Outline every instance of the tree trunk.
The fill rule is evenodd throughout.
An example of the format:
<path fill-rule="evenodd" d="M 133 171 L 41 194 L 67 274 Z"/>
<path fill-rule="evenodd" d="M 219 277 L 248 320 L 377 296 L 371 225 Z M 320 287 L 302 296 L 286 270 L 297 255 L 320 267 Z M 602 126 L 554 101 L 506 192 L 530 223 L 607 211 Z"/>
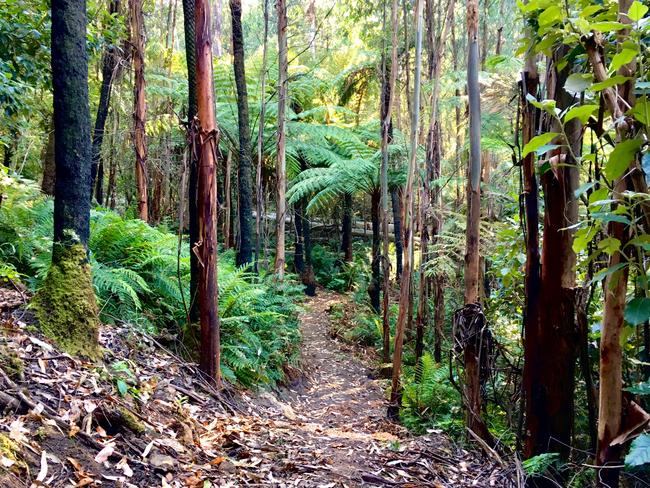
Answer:
<path fill-rule="evenodd" d="M 629 266 L 624 256 L 615 251 L 610 257 L 608 265 L 609 269 L 619 265 L 626 265 L 624 268 L 608 276 L 605 282 L 605 301 L 601 326 L 598 437 L 596 464 L 603 466 L 620 464 L 621 446 L 611 446 L 612 440 L 620 434 L 622 419 L 622 349 L 620 343 L 620 336 L 623 325 L 623 315 L 625 307 Z M 630 106 L 634 106 L 633 78 L 614 88 L 605 88 L 601 93 L 613 120 L 618 122 Z M 593 36 L 586 39 L 585 47 L 597 83 L 608 79 L 608 73 L 596 41 Z M 619 240 L 623 249 L 629 237 L 629 230 L 625 224 L 618 222 L 610 222 L 608 228 L 608 236 Z M 599 486 L 617 487 L 619 483 L 619 469 L 608 468 L 598 471 Z M 625 173 L 614 182 L 613 198 L 622 199 L 622 193 L 628 189 Z M 619 22 L 626 24 L 632 23 L 626 14 L 632 4 L 632 0 L 619 0 Z M 617 144 L 634 136 L 628 124 L 621 123 L 617 125 Z M 620 67 L 617 74 L 631 77 L 636 71 L 636 60 Z M 619 30 L 618 42 L 623 45 L 629 33 L 628 29 Z M 634 173 L 638 171 L 635 157 L 630 165 L 629 172 Z"/>
<path fill-rule="evenodd" d="M 232 31 L 234 72 L 237 91 L 238 124 L 239 132 L 239 168 L 238 172 L 239 192 L 239 243 L 236 260 L 238 266 L 247 265 L 253 262 L 252 210 L 253 206 L 252 181 L 251 138 L 249 120 L 248 98 L 245 73 L 244 44 L 242 25 L 241 0 L 230 0 L 230 4 L 232 20 Z"/>
<path fill-rule="evenodd" d="M 352 206 L 353 198 L 351 194 L 345 193 L 343 196 L 343 209 L 342 228 L 341 233 L 342 237 L 341 242 L 341 250 L 344 254 L 344 262 L 352 262 L 353 258 L 352 237 Z"/>
<path fill-rule="evenodd" d="M 145 127 L 146 121 L 145 78 L 144 55 L 145 36 L 142 8 L 143 0 L 129 0 L 129 4 L 132 52 L 134 70 L 135 74 L 134 95 L 134 138 L 135 160 L 135 175 L 138 204 L 138 216 L 142 221 L 148 222 L 147 144 Z"/>
<path fill-rule="evenodd" d="M 371 305 L 376 314 L 380 312 L 380 265 L 381 257 L 380 218 L 380 198 L 381 196 L 380 189 L 375 189 L 371 195 L 371 214 L 372 236 L 371 271 L 371 280 L 368 289 Z M 387 339 L 384 333 L 384 341 Z"/>
<path fill-rule="evenodd" d="M 531 359 L 539 362 L 537 366 L 530 365 L 538 377 L 526 379 L 531 388 L 530 395 L 527 399 L 527 410 L 529 414 L 527 425 L 526 456 L 532 456 L 546 452 L 559 452 L 564 459 L 569 456 L 574 413 L 575 367 L 577 348 L 577 332 L 575 318 L 575 268 L 576 256 L 572 249 L 573 233 L 566 229 L 577 222 L 577 204 L 574 195 L 578 185 L 578 168 L 570 150 L 565 155 L 557 151 L 551 158 L 552 169 L 541 175 L 541 181 L 544 191 L 544 228 L 543 232 L 537 332 L 531 339 L 536 341 L 528 348 L 536 348 L 542 353 Z M 555 52 L 548 66 L 547 96 L 556 100 L 558 108 L 565 109 L 574 102 L 564 89 L 565 80 L 572 70 L 570 65 L 560 72 L 556 69 L 557 64 L 568 52 L 568 47 Z M 577 118 L 564 125 L 564 129 L 573 152 L 577 153 L 581 145 L 581 127 Z M 561 130 L 554 126 L 551 130 Z"/>
<path fill-rule="evenodd" d="M 54 121 L 52 121 L 52 126 L 48 133 L 47 142 L 43 154 L 43 176 L 41 185 L 41 189 L 44 194 L 50 196 L 54 196 L 56 173 L 55 150 L 55 140 Z"/>
<path fill-rule="evenodd" d="M 275 272 L 280 280 L 284 278 L 285 253 L 286 181 L 285 124 L 288 83 L 287 76 L 288 67 L 287 52 L 287 16 L 285 0 L 276 0 L 276 7 L 278 19 L 278 46 L 279 52 L 278 57 L 279 61 L 278 96 L 278 111 L 276 180 L 277 187 L 276 200 L 276 247 Z"/>
<path fill-rule="evenodd" d="M 231 234 L 232 232 L 231 222 L 232 224 L 232 192 L 231 188 L 232 176 L 232 154 L 229 150 L 226 159 L 224 181 L 224 197 L 223 232 L 224 236 L 223 237 L 224 249 L 231 249 L 233 241 Z"/>
<path fill-rule="evenodd" d="M 100 91 L 100 97 L 96 115 L 95 123 L 92 140 L 92 155 L 91 176 L 92 188 L 96 188 L 96 201 L 101 204 L 103 200 L 103 164 L 101 156 L 101 150 L 104 136 L 106 120 L 108 115 L 112 86 L 118 64 L 118 54 L 115 46 L 110 45 L 105 48 L 102 58 L 102 81 Z M 111 0 L 109 4 L 109 14 L 112 16 L 118 13 L 120 9 L 120 0 Z"/>
<path fill-rule="evenodd" d="M 34 298 L 33 304 L 43 332 L 67 352 L 95 359 L 101 356 L 98 341 L 98 312 L 86 248 L 89 235 L 91 179 L 90 117 L 88 95 L 88 61 L 86 47 L 86 0 L 51 0 L 51 52 L 55 159 L 57 175 L 54 192 L 54 225 L 52 263 L 43 284 Z"/>
<path fill-rule="evenodd" d="M 296 274 L 300 276 L 305 271 L 304 254 L 303 222 L 304 202 L 302 199 L 295 204 L 294 205 L 294 220 L 295 232 L 294 255 L 294 270 Z"/>
<path fill-rule="evenodd" d="M 523 190 L 524 194 L 526 263 L 525 268 L 525 300 L 523 318 L 524 344 L 524 362 L 523 385 L 524 389 L 527 433 L 525 455 L 530 458 L 535 450 L 533 439 L 537 439 L 539 421 L 537 417 L 538 408 L 533 401 L 542 363 L 541 355 L 547 353 L 539 347 L 540 324 L 539 318 L 540 268 L 539 239 L 539 214 L 538 185 L 536 175 L 536 152 L 531 152 L 522 160 Z M 521 147 L 526 144 L 536 135 L 538 111 L 528 102 L 526 95 L 537 97 L 539 80 L 533 53 L 527 55 L 521 86 L 522 138 Z"/>
<path fill-rule="evenodd" d="M 414 242 L 413 235 L 414 195 L 416 182 L 418 133 L 419 127 L 422 39 L 422 21 L 423 0 L 416 0 L 415 9 L 416 41 L 414 88 L 413 95 L 410 144 L 410 154 L 404 198 L 405 214 L 405 237 L 406 245 L 400 291 L 399 309 L 396 327 L 394 347 L 390 403 L 388 409 L 388 416 L 393 419 L 398 418 L 401 402 L 401 383 L 400 379 L 404 336 L 412 299 L 411 293 L 413 247 Z"/>
<path fill-rule="evenodd" d="M 467 6 L 468 53 L 467 86 L 469 101 L 470 131 L 470 164 L 467 191 L 467 203 L 468 207 L 466 233 L 465 277 L 465 312 L 472 315 L 481 314 L 478 283 L 479 277 L 480 249 L 479 245 L 480 209 L 481 144 L 480 133 L 480 87 L 478 81 L 479 57 L 478 34 L 478 0 L 469 0 Z M 464 349 L 465 378 L 464 399 L 467 412 L 467 427 L 490 445 L 494 442 L 481 416 L 480 365 L 485 358 L 481 358 L 481 350 L 474 341 L 468 341 Z"/>
<path fill-rule="evenodd" d="M 199 263 L 198 257 L 194 251 L 196 245 L 199 241 L 197 196 L 198 184 L 198 161 L 199 143 L 195 129 L 194 120 L 197 114 L 198 108 L 196 78 L 196 54 L 195 0 L 183 0 L 183 12 L 185 39 L 185 49 L 188 77 L 188 106 L 187 110 L 188 124 L 187 134 L 189 150 L 188 160 L 189 168 L 188 209 L 189 217 L 190 271 L 190 303 L 189 312 L 190 320 L 196 322 L 199 318 L 197 297 L 198 295 Z"/>
<path fill-rule="evenodd" d="M 264 201 L 262 175 L 263 163 L 264 129 L 265 125 L 266 103 L 266 78 L 267 56 L 268 37 L 269 19 L 268 0 L 264 0 L 264 28 L 263 49 L 261 75 L 260 102 L 261 106 L 260 109 L 257 146 L 256 190 L 256 247 L 255 268 L 259 271 L 259 264 L 261 253 L 261 247 L 263 239 L 263 230 L 262 226 L 264 211 Z"/>
<path fill-rule="evenodd" d="M 304 202 L 303 203 L 303 230 L 304 252 L 304 270 L 301 277 L 302 278 L 302 282 L 305 286 L 305 294 L 309 296 L 316 296 L 316 281 L 313 268 L 312 253 L 311 228 L 309 218 L 305 211 Z"/>
<path fill-rule="evenodd" d="M 390 76 L 388 76 L 388 68 L 385 53 L 382 53 L 382 78 L 381 105 L 380 109 L 382 122 L 381 127 L 381 151 L 382 155 L 380 176 L 382 239 L 383 243 L 382 252 L 383 282 L 383 312 L 382 317 L 384 338 L 382 355 L 384 363 L 388 363 L 390 359 L 389 341 L 390 333 L 389 309 L 390 273 L 389 246 L 389 190 L 388 186 L 389 144 L 392 139 L 392 110 L 398 65 L 397 60 L 398 12 L 398 0 L 393 0 L 391 10 L 391 28 L 392 34 L 390 70 Z"/>
<path fill-rule="evenodd" d="M 200 258 L 198 290 L 201 332 L 200 369 L 211 380 L 220 385 L 220 331 L 218 310 L 217 261 L 217 247 L 216 224 L 217 211 L 216 204 L 216 159 L 218 143 L 218 133 L 215 120 L 214 101 L 213 73 L 210 24 L 210 11 L 208 0 L 196 0 L 195 7 L 196 49 L 197 56 L 196 75 L 199 153 L 198 158 L 198 215 L 199 243 L 196 248 Z"/>
<path fill-rule="evenodd" d="M 402 210 L 401 199 L 400 195 L 401 191 L 397 188 L 393 188 L 391 191 L 391 203 L 393 216 L 394 238 L 396 265 L 396 270 L 395 279 L 398 284 L 401 280 L 403 255 L 403 241 L 401 220 Z"/>

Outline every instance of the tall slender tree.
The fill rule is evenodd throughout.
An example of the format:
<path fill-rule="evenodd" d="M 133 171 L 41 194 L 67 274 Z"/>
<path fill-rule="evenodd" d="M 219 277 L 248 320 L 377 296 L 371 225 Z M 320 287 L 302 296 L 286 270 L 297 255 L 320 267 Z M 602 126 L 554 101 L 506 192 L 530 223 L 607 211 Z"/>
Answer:
<path fill-rule="evenodd" d="M 623 413 L 622 394 L 622 362 L 621 333 L 623 325 L 628 281 L 629 268 L 626 257 L 621 251 L 617 250 L 610 255 L 608 265 L 610 270 L 622 268 L 608 276 L 605 282 L 605 299 L 601 329 L 599 391 L 598 432 L 596 463 L 601 466 L 620 465 L 621 444 L 613 445 L 612 441 L 620 434 Z M 630 106 L 634 107 L 634 74 L 636 70 L 636 58 L 620 66 L 617 72 L 625 81 L 614 87 L 605 88 L 601 93 L 616 129 L 616 143 L 620 144 L 634 137 L 634 124 L 624 116 Z M 609 77 L 598 39 L 593 35 L 584 39 L 584 45 L 596 82 L 604 83 Z M 613 198 L 620 202 L 623 198 L 623 194 L 633 183 L 635 174 L 639 171 L 636 166 L 636 158 L 632 158 L 628 170 L 619 175 L 613 183 Z M 625 223 L 612 221 L 608 225 L 607 233 L 609 237 L 619 241 L 622 250 L 629 239 L 629 228 Z M 598 471 L 599 486 L 617 487 L 619 483 L 619 469 L 612 467 Z M 627 26 L 632 22 L 627 14 L 633 2 L 629 0 L 619 0 L 619 22 Z M 623 46 L 629 34 L 629 28 L 619 30 L 618 43 Z M 613 204 L 613 211 L 619 206 L 618 202 Z"/>
<path fill-rule="evenodd" d="M 412 260 L 413 252 L 414 187 L 416 183 L 417 161 L 417 152 L 419 125 L 420 90 L 421 78 L 421 59 L 423 27 L 422 13 L 423 9 L 423 0 L 416 0 L 415 8 L 416 42 L 414 87 L 413 94 L 409 161 L 404 198 L 404 228 L 406 245 L 400 289 L 399 309 L 396 327 L 393 360 L 391 394 L 388 412 L 389 417 L 396 418 L 399 412 L 401 401 L 401 384 L 400 380 L 403 344 L 405 331 L 411 303 Z"/>
<path fill-rule="evenodd" d="M 183 14 L 185 38 L 185 49 L 188 78 L 188 100 L 187 113 L 188 121 L 187 128 L 189 152 L 188 162 L 189 168 L 189 180 L 188 201 L 190 253 L 190 299 L 189 314 L 192 322 L 199 319 L 197 294 L 199 275 L 199 261 L 194 249 L 199 240 L 198 229 L 198 212 L 197 201 L 198 179 L 198 141 L 196 135 L 194 119 L 197 115 L 198 108 L 196 78 L 196 56 L 195 0 L 183 0 Z"/>
<path fill-rule="evenodd" d="M 264 131 L 266 111 L 266 78 L 268 42 L 269 18 L 269 0 L 264 0 L 264 13 L 263 48 L 260 87 L 260 109 L 257 144 L 256 190 L 256 253 L 255 257 L 256 269 L 259 269 L 259 264 L 261 253 L 261 247 L 263 239 L 262 233 L 263 231 L 262 226 L 264 210 L 264 201 L 262 175 L 263 163 L 264 135 Z"/>
<path fill-rule="evenodd" d="M 129 0 L 129 14 L 131 34 L 132 55 L 134 71 L 134 139 L 135 161 L 135 175 L 137 195 L 137 202 L 138 217 L 144 221 L 148 221 L 147 144 L 145 127 L 147 109 L 145 95 L 145 65 L 144 56 L 145 38 L 143 12 L 142 13 L 143 0 Z"/>
<path fill-rule="evenodd" d="M 90 117 L 88 95 L 88 60 L 86 46 L 86 0 L 51 0 L 51 55 L 56 173 L 52 262 L 44 282 L 34 299 L 35 308 L 43 331 L 65 350 L 73 354 L 79 354 L 94 358 L 99 355 L 98 334 L 98 313 L 86 247 L 89 236 L 91 173 Z"/>
<path fill-rule="evenodd" d="M 468 57 L 467 66 L 467 89 L 469 101 L 469 128 L 470 158 L 467 191 L 467 204 L 466 247 L 464 275 L 465 286 L 464 297 L 465 306 L 463 313 L 469 326 L 463 337 L 464 369 L 465 382 L 464 389 L 464 401 L 467 412 L 467 425 L 470 430 L 488 443 L 493 443 L 490 434 L 481 415 L 482 402 L 481 398 L 480 373 L 481 355 L 481 330 L 477 330 L 482 322 L 476 319 L 482 316 L 479 294 L 479 273 L 480 251 L 479 242 L 480 212 L 481 143 L 480 126 L 481 109 L 480 104 L 480 88 L 478 80 L 479 62 L 479 46 L 478 33 L 479 19 L 478 0 L 468 0 L 467 7 Z"/>
<path fill-rule="evenodd" d="M 118 49 L 115 45 L 109 43 L 106 47 L 102 56 L 102 81 L 100 91 L 100 96 L 95 121 L 92 140 L 92 157 L 91 176 L 97 202 L 101 204 L 103 201 L 103 183 L 104 175 L 103 162 L 101 156 L 101 151 L 104 135 L 107 116 L 109 111 L 111 92 L 117 69 L 119 60 Z M 112 17 L 120 11 L 120 0 L 111 0 L 109 3 L 109 13 Z"/>
<path fill-rule="evenodd" d="M 275 272 L 279 279 L 283 279 L 285 263 L 285 229 L 286 207 L 286 144 L 285 140 L 286 134 L 286 106 L 288 93 L 287 24 L 286 0 L 276 0 L 277 19 L 278 25 L 277 31 L 278 39 L 278 68 L 279 72 L 278 85 L 277 144 L 276 183 L 277 187 L 276 196 L 276 243 Z"/>
<path fill-rule="evenodd" d="M 392 133 L 392 124 L 391 120 L 398 66 L 397 61 L 398 27 L 398 0 L 393 0 L 391 8 L 391 50 L 390 69 L 387 62 L 385 52 L 382 52 L 382 83 L 381 106 L 381 152 L 382 156 L 380 178 L 381 200 L 382 238 L 383 245 L 382 250 L 383 278 L 383 308 L 382 319 L 383 341 L 382 356 L 384 363 L 388 363 L 390 359 L 390 332 L 389 311 L 390 271 L 389 248 L 389 190 L 388 185 L 389 145 Z"/>
<path fill-rule="evenodd" d="M 237 97 L 239 140 L 239 154 L 238 185 L 239 203 L 238 207 L 239 213 L 239 241 L 236 260 L 238 266 L 247 265 L 253 262 L 253 245 L 252 212 L 253 205 L 252 182 L 251 138 L 249 121 L 248 96 L 246 83 L 244 49 L 244 39 L 242 25 L 242 19 L 241 0 L 230 0 L 230 4 L 232 23 L 232 34 L 234 69 Z"/>
<path fill-rule="evenodd" d="M 197 197 L 198 209 L 198 238 L 197 251 L 199 255 L 199 274 L 198 291 L 201 331 L 201 341 L 200 364 L 201 370 L 212 380 L 220 385 L 220 330 L 218 310 L 217 263 L 217 249 L 216 226 L 217 209 L 216 178 L 218 135 L 215 117 L 212 53 L 212 41 L 209 0 L 195 0 L 196 54 L 196 81 L 198 128 L 198 193 Z"/>

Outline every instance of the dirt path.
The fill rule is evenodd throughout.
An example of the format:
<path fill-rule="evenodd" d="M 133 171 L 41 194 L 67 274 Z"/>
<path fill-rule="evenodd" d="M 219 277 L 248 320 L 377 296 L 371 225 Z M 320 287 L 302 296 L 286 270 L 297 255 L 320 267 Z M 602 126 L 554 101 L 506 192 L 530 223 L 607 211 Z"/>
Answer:
<path fill-rule="evenodd" d="M 263 394 L 261 398 L 267 401 L 268 413 L 265 420 L 253 421 L 252 435 L 242 439 L 239 445 L 254 446 L 261 456 L 254 458 L 255 469 L 249 463 L 237 476 L 260 476 L 259 486 L 343 487 L 372 486 L 444 487 L 451 486 L 509 486 L 504 480 L 506 475 L 489 461 L 456 447 L 443 434 L 435 433 L 431 436 L 411 437 L 403 427 L 386 420 L 385 382 L 369 378 L 369 368 L 328 334 L 330 319 L 328 311 L 333 304 L 341 301 L 343 297 L 320 289 L 318 296 L 309 300 L 301 317 L 301 328 L 303 335 L 303 366 L 307 379 L 298 389 L 289 391 L 283 402 Z"/>
<path fill-rule="evenodd" d="M 130 488 L 159 487 L 169 488 L 260 487 L 369 487 L 386 486 L 417 487 L 514 487 L 513 469 L 456 446 L 440 431 L 416 438 L 385 418 L 385 382 L 369 378 L 367 365 L 355 357 L 351 348 L 329 337 L 330 306 L 346 298 L 320 289 L 317 297 L 308 299 L 300 319 L 303 338 L 302 367 L 304 374 L 299 383 L 277 395 L 267 392 L 247 393 L 240 390 L 218 392 L 202 378 L 195 365 L 167 351 L 151 337 L 134 336 L 128 328 L 103 327 L 100 340 L 107 353 L 102 367 L 63 354 L 45 341 L 33 335 L 21 318 L 0 316 L 5 333 L 0 338 L 0 351 L 6 357 L 30 357 L 13 381 L 0 366 L 0 388 L 9 394 L 0 398 L 6 408 L 0 418 L 0 465 L 0 487 L 30 486 L 36 473 L 44 486 L 97 486 Z M 128 365 L 131 381 L 139 388 L 137 398 L 116 394 L 110 368 L 117 364 Z"/>

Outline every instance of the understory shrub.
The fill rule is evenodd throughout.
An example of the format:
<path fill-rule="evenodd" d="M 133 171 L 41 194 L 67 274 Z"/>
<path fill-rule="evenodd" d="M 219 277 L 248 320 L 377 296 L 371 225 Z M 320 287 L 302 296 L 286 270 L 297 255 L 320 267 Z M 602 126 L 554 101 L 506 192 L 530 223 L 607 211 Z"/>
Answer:
<path fill-rule="evenodd" d="M 91 213 L 91 233 L 88 245 L 94 285 L 102 322 L 109 324 L 129 324 L 136 332 L 156 333 L 164 329 L 179 334 L 187 327 L 187 308 L 190 304 L 189 289 L 190 267 L 189 245 L 184 240 L 179 252 L 177 235 L 164 226 L 153 227 L 138 219 L 127 219 L 110 210 L 97 208 Z M 219 290 L 219 311 L 222 329 L 222 371 L 226 379 L 248 386 L 262 383 L 274 384 L 283 380 L 285 365 L 297 361 L 299 336 L 296 305 L 302 289 L 289 281 L 278 284 L 270 277 L 255 275 L 235 265 L 233 251 L 220 253 L 218 262 Z M 4 197 L 0 206 L 0 279 L 21 280 L 33 291 L 37 290 L 50 267 L 53 229 L 52 219 L 53 201 L 43 197 L 35 182 L 0 174 L 0 193 Z"/>

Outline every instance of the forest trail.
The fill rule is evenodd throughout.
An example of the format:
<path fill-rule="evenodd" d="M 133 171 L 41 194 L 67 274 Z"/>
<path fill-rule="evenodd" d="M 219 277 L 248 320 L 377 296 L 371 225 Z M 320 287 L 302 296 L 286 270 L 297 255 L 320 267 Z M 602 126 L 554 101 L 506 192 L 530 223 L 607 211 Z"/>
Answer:
<path fill-rule="evenodd" d="M 308 300 L 300 317 L 303 338 L 302 361 L 304 377 L 295 390 L 290 389 L 282 402 L 263 395 L 272 405 L 271 421 L 264 426 L 269 428 L 264 450 L 270 448 L 277 452 L 272 456 L 266 456 L 259 465 L 260 470 L 268 472 L 267 479 L 275 486 L 335 487 L 382 486 L 436 487 L 459 486 L 510 486 L 511 472 L 477 455 L 459 448 L 440 432 L 418 437 L 411 436 L 403 427 L 386 419 L 385 380 L 371 379 L 369 366 L 356 357 L 350 347 L 330 337 L 330 323 L 329 308 L 348 298 L 320 289 L 317 296 Z M 264 467 L 270 460 L 275 464 L 271 467 Z"/>
<path fill-rule="evenodd" d="M 72 358 L 49 344 L 28 325 L 23 295 L 0 288 L 0 319 L 4 332 L 1 343 L 0 383 L 6 394 L 0 395 L 4 415 L 0 416 L 1 463 L 10 469 L 0 470 L 0 486 L 15 488 L 32 485 L 36 473 L 44 486 L 93 486 L 137 488 L 146 487 L 189 488 L 257 486 L 264 487 L 466 487 L 516 487 L 516 469 L 459 447 L 439 430 L 417 437 L 385 418 L 385 381 L 370 378 L 370 366 L 355 356 L 355 348 L 330 337 L 330 307 L 348 298 L 320 289 L 317 297 L 306 299 L 300 318 L 302 334 L 302 373 L 292 386 L 277 392 L 250 392 L 228 388 L 219 392 L 202 379 L 195 366 L 172 353 L 151 336 L 133 335 L 125 327 L 102 327 L 101 344 L 106 352 L 103 362 L 95 363 Z M 8 358 L 29 358 L 15 375 L 8 368 Z M 128 382 L 129 394 L 119 394 L 116 389 L 117 377 Z"/>

